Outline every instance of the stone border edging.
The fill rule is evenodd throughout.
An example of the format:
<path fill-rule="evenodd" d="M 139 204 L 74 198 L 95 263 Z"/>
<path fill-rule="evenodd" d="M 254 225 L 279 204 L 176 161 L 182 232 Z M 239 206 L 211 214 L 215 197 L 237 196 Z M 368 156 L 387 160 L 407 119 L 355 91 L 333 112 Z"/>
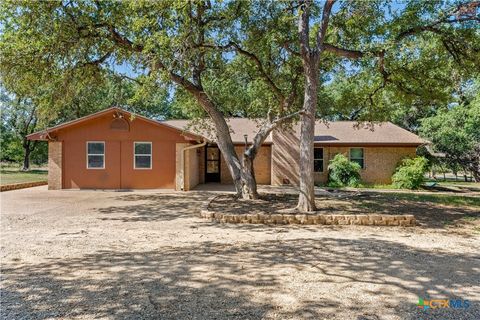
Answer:
<path fill-rule="evenodd" d="M 219 212 L 209 211 L 210 204 L 218 195 L 209 198 L 202 206 L 200 212 L 200 217 L 223 223 L 239 223 L 262 224 L 276 224 L 280 225 L 291 224 L 314 225 L 357 225 L 380 226 L 416 226 L 416 220 L 414 215 L 385 215 L 379 214 L 365 215 L 350 215 L 300 214 L 224 214 Z"/>
<path fill-rule="evenodd" d="M 2 185 L 0 187 L 0 192 L 2 192 L 20 189 L 29 188 L 39 186 L 46 185 L 49 183 L 46 181 L 37 181 L 35 182 L 31 182 L 21 183 Z"/>

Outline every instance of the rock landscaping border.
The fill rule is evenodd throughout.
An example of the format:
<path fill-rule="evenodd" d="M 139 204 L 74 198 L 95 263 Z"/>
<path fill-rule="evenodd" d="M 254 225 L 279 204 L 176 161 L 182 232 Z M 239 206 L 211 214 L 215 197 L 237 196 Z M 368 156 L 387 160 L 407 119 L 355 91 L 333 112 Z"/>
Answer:
<path fill-rule="evenodd" d="M 9 184 L 0 186 L 0 192 L 8 191 L 26 188 L 34 187 L 39 186 L 46 185 L 49 183 L 46 181 L 37 181 L 35 182 L 29 182 L 23 183 Z"/>
<path fill-rule="evenodd" d="M 416 226 L 416 220 L 414 215 L 403 215 L 367 214 L 353 215 L 331 214 L 242 214 L 226 214 L 209 210 L 209 204 L 218 196 L 213 196 L 207 200 L 200 210 L 200 216 L 203 218 L 223 223 L 239 223 L 262 224 L 276 224 L 280 225 L 291 224 L 314 225 L 357 225 L 380 226 Z"/>

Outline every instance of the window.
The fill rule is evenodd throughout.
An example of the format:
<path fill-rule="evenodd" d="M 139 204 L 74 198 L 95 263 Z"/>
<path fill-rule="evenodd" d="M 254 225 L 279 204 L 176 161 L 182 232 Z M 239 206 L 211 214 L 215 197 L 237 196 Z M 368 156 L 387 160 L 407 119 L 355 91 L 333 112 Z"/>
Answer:
<path fill-rule="evenodd" d="M 152 167 L 152 143 L 150 142 L 134 142 L 134 169 L 151 169 Z"/>
<path fill-rule="evenodd" d="M 104 169 L 105 167 L 105 142 L 93 141 L 95 142 L 87 142 L 87 169 Z"/>
<path fill-rule="evenodd" d="M 314 172 L 322 172 L 324 171 L 323 164 L 323 148 L 314 148 Z"/>
<path fill-rule="evenodd" d="M 351 148 L 350 151 L 350 161 L 358 163 L 363 170 L 364 168 L 364 149 L 362 148 Z"/>

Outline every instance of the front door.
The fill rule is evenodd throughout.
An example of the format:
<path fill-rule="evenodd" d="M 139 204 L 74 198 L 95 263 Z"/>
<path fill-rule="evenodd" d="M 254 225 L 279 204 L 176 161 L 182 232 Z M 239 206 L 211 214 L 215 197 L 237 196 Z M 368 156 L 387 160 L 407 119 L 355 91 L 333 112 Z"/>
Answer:
<path fill-rule="evenodd" d="M 206 162 L 205 171 L 206 169 L 205 176 L 205 182 L 220 182 L 220 152 L 217 146 L 207 146 L 206 149 Z"/>

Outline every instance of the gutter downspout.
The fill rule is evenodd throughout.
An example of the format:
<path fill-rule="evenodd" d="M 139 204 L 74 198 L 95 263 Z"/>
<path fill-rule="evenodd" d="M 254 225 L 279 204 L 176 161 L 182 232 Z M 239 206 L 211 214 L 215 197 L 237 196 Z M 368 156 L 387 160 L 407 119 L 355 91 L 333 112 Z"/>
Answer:
<path fill-rule="evenodd" d="M 183 148 L 181 151 L 181 163 L 180 163 L 182 170 L 181 177 L 180 190 L 183 191 L 184 191 L 185 187 L 185 152 L 189 150 L 199 148 L 204 146 L 208 143 L 205 141 L 199 144 Z"/>

